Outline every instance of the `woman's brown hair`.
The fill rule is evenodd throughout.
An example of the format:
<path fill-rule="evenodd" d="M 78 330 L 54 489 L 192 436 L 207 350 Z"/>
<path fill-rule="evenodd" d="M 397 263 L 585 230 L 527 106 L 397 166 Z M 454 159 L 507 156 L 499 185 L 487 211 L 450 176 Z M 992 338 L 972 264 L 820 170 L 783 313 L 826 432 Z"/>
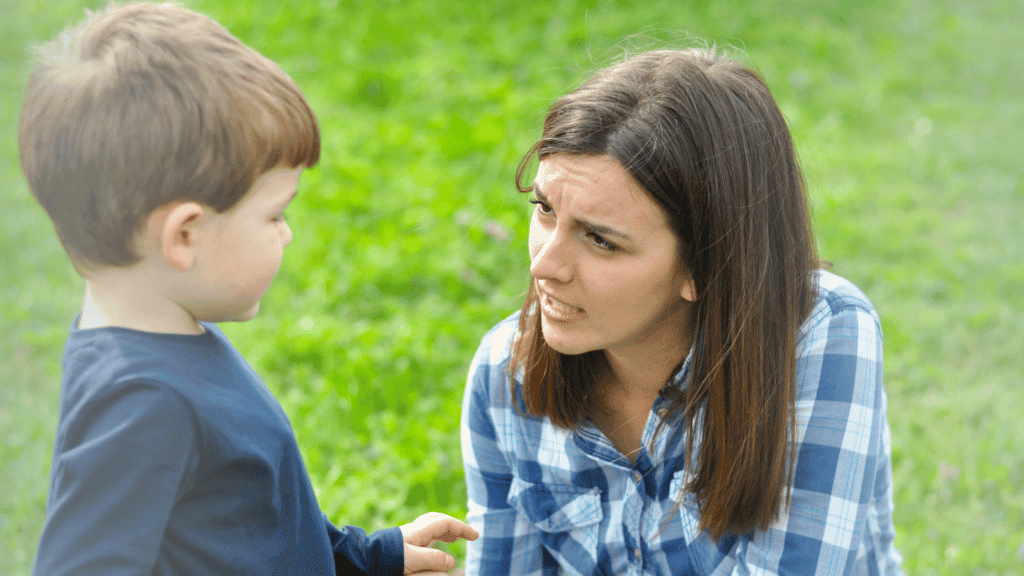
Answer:
<path fill-rule="evenodd" d="M 545 119 L 542 136 L 521 161 L 515 182 L 522 193 L 532 190 L 522 184 L 525 170 L 535 155 L 542 160 L 553 155 L 604 155 L 615 159 L 664 210 L 676 236 L 682 265 L 692 276 L 697 297 L 686 329 L 694 343 L 689 386 L 666 386 L 662 393 L 671 403 L 661 423 L 680 419 L 687 429 L 688 490 L 696 495 L 701 511 L 701 527 L 716 539 L 770 526 L 788 500 L 792 478 L 797 330 L 810 312 L 814 294 L 812 274 L 818 265 L 806 204 L 804 184 L 787 125 L 762 77 L 745 66 L 708 50 L 650 51 L 605 69 L 553 105 Z M 546 344 L 541 330 L 536 293 L 532 282 L 519 319 L 519 334 L 508 367 L 511 376 L 522 370 L 522 392 L 527 411 L 565 428 L 576 429 L 596 402 L 595 380 L 604 363 L 600 350 L 576 356 L 559 354 Z"/>

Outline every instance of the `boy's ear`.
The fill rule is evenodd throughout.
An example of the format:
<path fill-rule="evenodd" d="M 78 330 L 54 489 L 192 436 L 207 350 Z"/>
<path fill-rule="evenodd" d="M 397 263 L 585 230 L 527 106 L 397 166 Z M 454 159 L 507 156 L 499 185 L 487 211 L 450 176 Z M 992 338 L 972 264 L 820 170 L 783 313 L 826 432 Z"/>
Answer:
<path fill-rule="evenodd" d="M 193 266 L 196 258 L 195 245 L 198 221 L 204 213 L 204 208 L 196 202 L 181 202 L 163 206 L 154 211 L 150 216 L 147 223 L 150 237 L 157 242 L 157 247 L 167 262 L 180 271 L 187 271 Z"/>

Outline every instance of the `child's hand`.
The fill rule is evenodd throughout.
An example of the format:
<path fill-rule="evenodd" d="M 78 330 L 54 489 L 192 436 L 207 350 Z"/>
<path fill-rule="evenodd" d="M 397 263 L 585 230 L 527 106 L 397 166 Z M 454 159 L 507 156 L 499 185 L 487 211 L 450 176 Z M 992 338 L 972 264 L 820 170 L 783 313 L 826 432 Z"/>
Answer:
<path fill-rule="evenodd" d="M 452 556 L 442 551 L 429 547 L 433 542 L 440 541 L 451 543 L 461 538 L 474 541 L 479 535 L 477 531 L 468 525 L 445 514 L 431 512 L 420 516 L 413 522 L 399 527 L 404 539 L 405 574 L 443 574 L 455 568 L 455 561 Z"/>

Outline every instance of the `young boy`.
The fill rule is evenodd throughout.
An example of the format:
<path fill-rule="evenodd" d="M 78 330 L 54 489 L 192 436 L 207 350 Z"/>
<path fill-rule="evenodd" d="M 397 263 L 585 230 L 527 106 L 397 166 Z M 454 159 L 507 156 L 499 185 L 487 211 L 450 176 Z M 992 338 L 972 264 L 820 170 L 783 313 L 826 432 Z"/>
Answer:
<path fill-rule="evenodd" d="M 64 354 L 61 405 L 46 522 L 35 563 L 35 574 L 391 574 L 451 570 L 455 560 L 428 545 L 434 540 L 475 539 L 475 530 L 443 514 L 428 514 L 407 525 L 368 535 L 356 527 L 335 528 L 320 510 L 287 417 L 275 399 L 214 323 L 252 319 L 292 237 L 283 214 L 295 191 L 302 169 L 317 164 L 321 144 L 316 119 L 297 87 L 284 72 L 208 18 L 175 5 L 143 3 L 108 7 L 40 49 L 38 66 L 28 84 L 19 130 L 20 158 L 33 195 L 47 211 L 72 262 L 85 280 L 84 305 L 72 328 Z"/>

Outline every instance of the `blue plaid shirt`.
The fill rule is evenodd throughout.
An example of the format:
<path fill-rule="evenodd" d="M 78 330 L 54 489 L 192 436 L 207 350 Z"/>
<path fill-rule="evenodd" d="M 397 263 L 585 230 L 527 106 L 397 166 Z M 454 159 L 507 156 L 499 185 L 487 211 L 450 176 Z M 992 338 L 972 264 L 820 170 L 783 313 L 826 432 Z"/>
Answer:
<path fill-rule="evenodd" d="M 634 465 L 588 420 L 577 433 L 557 428 L 548 419 L 519 414 L 511 402 L 505 368 L 519 313 L 506 318 L 486 335 L 471 365 L 462 414 L 462 446 L 468 492 L 468 520 L 482 536 L 468 545 L 467 575 L 704 575 L 899 575 L 901 559 L 893 544 L 890 439 L 882 377 L 882 341 L 878 317 L 864 294 L 843 278 L 820 271 L 816 306 L 800 331 L 798 343 L 796 467 L 791 507 L 768 529 L 714 541 L 699 529 L 699 509 L 693 494 L 683 492 L 686 436 L 683 426 L 666 424 L 651 444 L 665 398 L 655 401 L 642 435 L 640 451 Z M 670 386 L 689 385 L 689 357 Z"/>

